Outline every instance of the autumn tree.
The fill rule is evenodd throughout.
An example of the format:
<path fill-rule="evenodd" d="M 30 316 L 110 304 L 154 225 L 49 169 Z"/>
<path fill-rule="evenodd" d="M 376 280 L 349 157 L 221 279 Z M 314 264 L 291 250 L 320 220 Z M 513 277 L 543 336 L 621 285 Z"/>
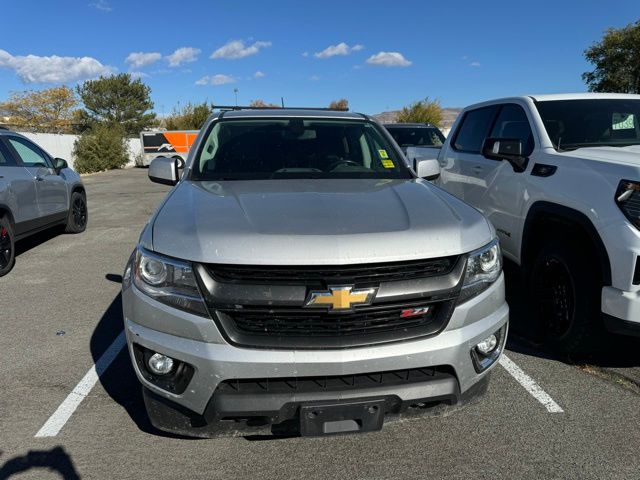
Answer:
<path fill-rule="evenodd" d="M 257 108 L 280 108 L 280 105 L 279 105 L 272 103 L 267 103 L 260 99 L 255 99 L 257 100 L 252 100 L 249 105 L 250 107 Z"/>
<path fill-rule="evenodd" d="M 213 111 L 213 106 L 206 102 L 198 104 L 193 104 L 189 102 L 181 108 L 174 108 L 173 113 L 164 119 L 164 126 L 169 130 L 199 130 Z"/>
<path fill-rule="evenodd" d="M 430 100 L 427 96 L 424 100 L 416 101 L 407 106 L 403 107 L 399 113 L 397 118 L 397 122 L 402 123 L 430 123 L 436 126 L 440 127 L 443 119 L 443 112 L 439 100 Z"/>
<path fill-rule="evenodd" d="M 78 100 L 73 90 L 65 86 L 61 86 L 38 91 L 29 91 L 13 92 L 7 101 L 0 103 L 0 107 L 10 119 L 8 123 L 17 128 L 23 128 L 34 131 L 57 133 L 68 133 L 72 131 L 74 120 L 74 112 L 78 104 Z"/>
<path fill-rule="evenodd" d="M 342 99 L 334 101 L 332 101 L 329 105 L 330 109 L 346 111 L 349 109 L 349 103 L 347 99 L 343 98 Z"/>
<path fill-rule="evenodd" d="M 133 79 L 129 72 L 87 81 L 77 87 L 77 92 L 83 103 L 82 117 L 87 126 L 102 124 L 120 125 L 126 135 L 138 135 L 141 131 L 153 125 L 155 121 L 155 114 L 150 110 L 154 107 L 150 97 L 150 88 L 139 79 Z"/>
<path fill-rule="evenodd" d="M 592 71 L 583 73 L 582 77 L 590 91 L 597 92 L 640 93 L 640 20 L 634 24 L 630 24 L 620 29 L 608 29 L 600 42 L 595 43 L 584 52 L 585 58 L 596 67 Z"/>

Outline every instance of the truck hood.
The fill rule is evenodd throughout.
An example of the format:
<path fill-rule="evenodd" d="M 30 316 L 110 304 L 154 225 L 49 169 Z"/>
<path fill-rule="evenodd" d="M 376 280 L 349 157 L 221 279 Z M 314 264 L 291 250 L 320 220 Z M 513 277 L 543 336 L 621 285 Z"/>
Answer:
<path fill-rule="evenodd" d="M 591 160 L 602 161 L 619 164 L 640 167 L 640 145 L 636 146 L 618 147 L 604 146 L 606 147 L 588 147 L 562 153 L 564 155 Z"/>
<path fill-rule="evenodd" d="M 494 232 L 479 212 L 436 187 L 421 180 L 314 180 L 287 180 L 200 182 L 183 181 L 174 190 L 153 219 L 152 249 L 159 253 L 196 262 L 238 264 L 287 265 L 340 264 L 397 261 L 455 255 L 471 251 L 491 241 Z"/>

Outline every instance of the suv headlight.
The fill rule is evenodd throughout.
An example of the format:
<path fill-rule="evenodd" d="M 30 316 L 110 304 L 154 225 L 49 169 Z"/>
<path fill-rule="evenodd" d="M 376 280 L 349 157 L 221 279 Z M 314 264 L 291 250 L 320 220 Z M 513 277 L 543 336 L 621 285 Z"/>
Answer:
<path fill-rule="evenodd" d="M 636 182 L 627 180 L 622 180 L 619 185 L 615 197 L 616 203 L 623 213 L 629 220 L 633 224 L 638 228 L 640 228 L 640 182 Z"/>
<path fill-rule="evenodd" d="M 203 316 L 208 316 L 204 302 L 196 281 L 194 272 L 190 263 L 166 257 L 150 252 L 138 247 L 128 263 L 123 276 L 123 288 L 127 288 L 132 282 L 139 290 L 160 302 L 188 312 Z"/>
<path fill-rule="evenodd" d="M 502 268 L 502 256 L 498 240 L 495 239 L 485 246 L 475 251 L 471 252 L 468 256 L 463 287 L 459 299 L 459 304 L 477 295 L 486 289 L 501 276 Z"/>

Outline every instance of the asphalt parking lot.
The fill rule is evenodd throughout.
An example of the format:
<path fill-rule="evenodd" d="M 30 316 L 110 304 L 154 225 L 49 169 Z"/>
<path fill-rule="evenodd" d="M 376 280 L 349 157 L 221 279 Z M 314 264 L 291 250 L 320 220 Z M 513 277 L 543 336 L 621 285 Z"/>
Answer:
<path fill-rule="evenodd" d="M 143 226 L 168 189 L 148 181 L 146 171 L 133 168 L 85 177 L 89 207 L 89 227 L 85 233 L 73 236 L 53 232 L 20 243 L 16 267 L 0 284 L 0 478 L 338 478 L 346 479 L 433 478 L 640 478 L 640 353 L 638 340 L 607 339 L 614 344 L 606 353 L 578 361 L 560 359 L 521 339 L 526 311 L 518 304 L 517 291 L 512 291 L 512 333 L 504 360 L 494 369 L 487 395 L 479 402 L 431 416 L 390 423 L 379 433 L 325 438 L 287 438 L 242 437 L 195 440 L 168 437 L 153 429 L 146 418 L 139 386 L 123 346 L 120 290 L 121 272 Z"/>

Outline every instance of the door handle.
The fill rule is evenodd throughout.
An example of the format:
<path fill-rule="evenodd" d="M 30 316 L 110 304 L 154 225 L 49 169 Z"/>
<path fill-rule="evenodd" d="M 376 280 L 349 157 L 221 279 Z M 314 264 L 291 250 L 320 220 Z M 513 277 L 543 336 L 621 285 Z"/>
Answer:
<path fill-rule="evenodd" d="M 35 180 L 40 182 L 43 181 L 44 181 L 44 177 L 38 175 L 38 176 L 35 177 Z"/>
<path fill-rule="evenodd" d="M 478 173 L 482 172 L 483 168 L 482 166 L 475 165 L 472 169 L 474 173 Z"/>

